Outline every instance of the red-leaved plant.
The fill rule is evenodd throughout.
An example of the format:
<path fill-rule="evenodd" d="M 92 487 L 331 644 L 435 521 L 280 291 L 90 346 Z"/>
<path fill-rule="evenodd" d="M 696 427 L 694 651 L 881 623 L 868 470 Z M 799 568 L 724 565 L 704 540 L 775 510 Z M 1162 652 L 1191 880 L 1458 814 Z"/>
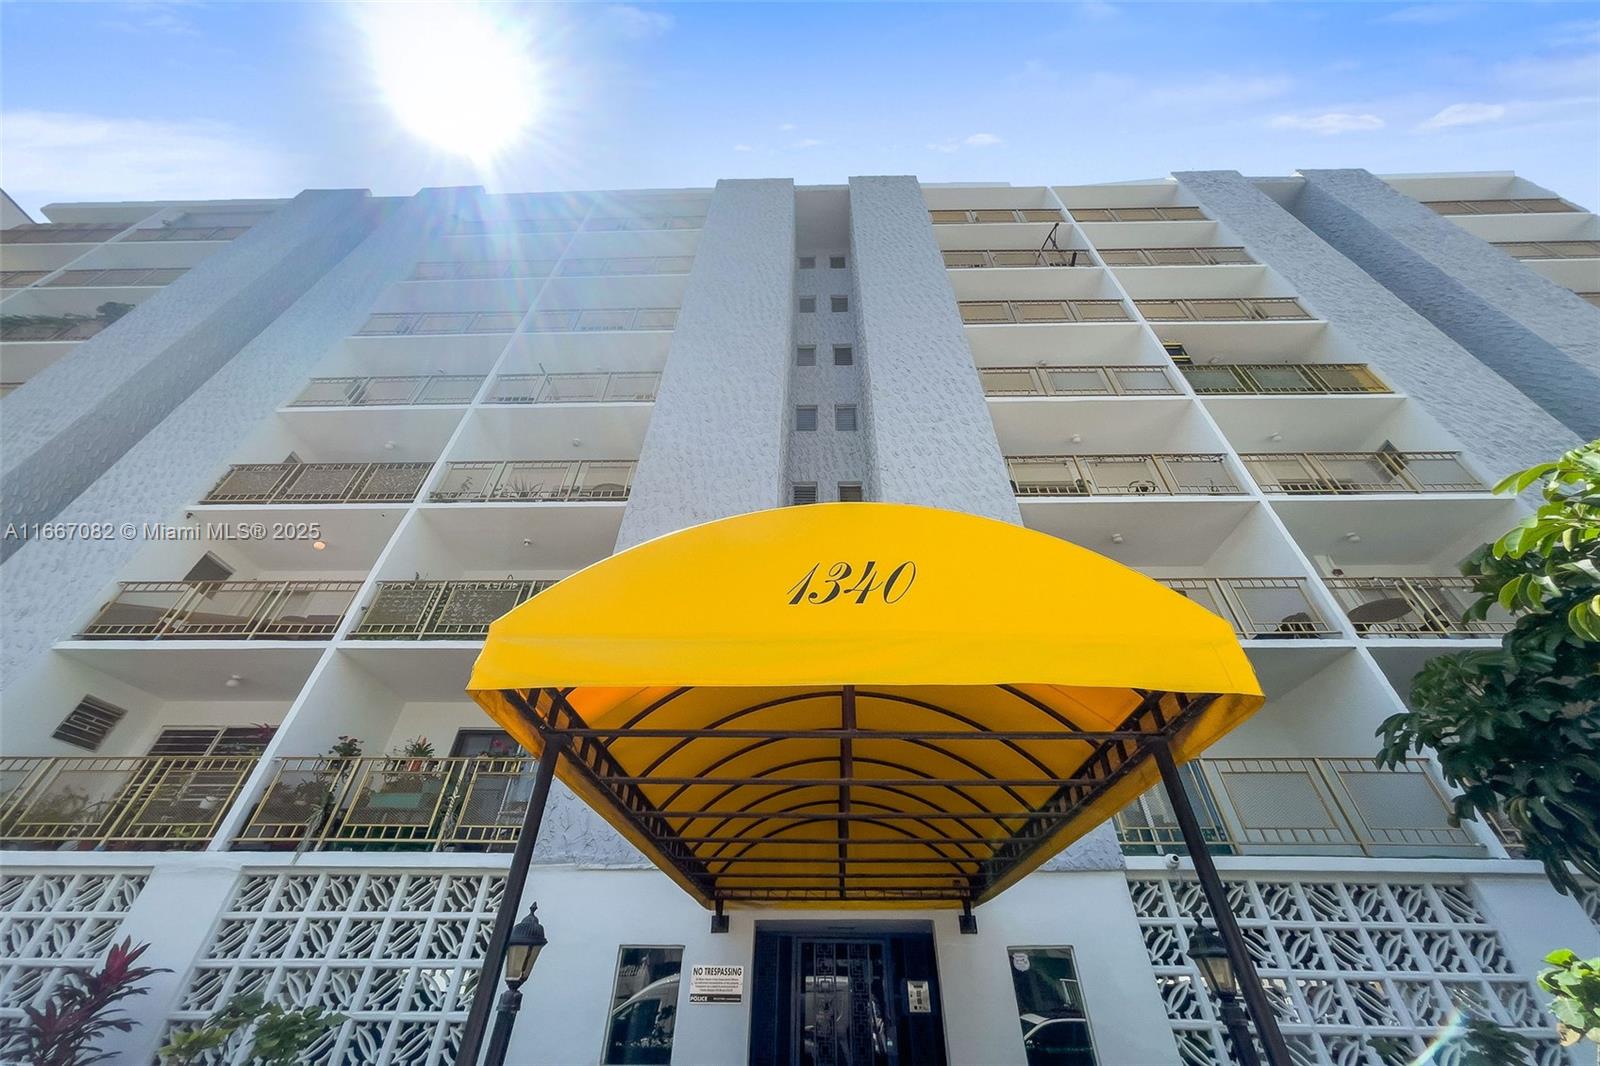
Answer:
<path fill-rule="evenodd" d="M 111 947 L 102 968 L 93 972 L 68 971 L 43 1007 L 24 1007 L 24 1017 L 0 1024 L 0 1060 L 25 1062 L 33 1066 L 86 1066 L 112 1057 L 95 1046 L 100 1039 L 112 1032 L 130 1032 L 135 1023 L 113 1007 L 123 999 L 146 994 L 148 989 L 138 986 L 150 977 L 170 970 L 134 965 L 150 944 L 134 945 L 130 937 Z"/>

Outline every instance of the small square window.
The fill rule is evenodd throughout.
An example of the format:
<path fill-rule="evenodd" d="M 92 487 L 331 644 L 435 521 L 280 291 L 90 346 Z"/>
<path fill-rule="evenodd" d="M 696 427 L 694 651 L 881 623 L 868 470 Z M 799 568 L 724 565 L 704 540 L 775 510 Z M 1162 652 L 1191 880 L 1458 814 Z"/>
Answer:
<path fill-rule="evenodd" d="M 835 417 L 835 427 L 837 431 L 852 432 L 857 430 L 857 405 L 836 405 L 834 409 Z"/>
<path fill-rule="evenodd" d="M 807 270 L 808 269 L 814 269 L 816 265 L 816 256 L 801 256 L 799 259 L 799 269 Z"/>
<path fill-rule="evenodd" d="M 818 501 L 817 487 L 816 483 L 798 483 L 791 486 L 791 503 L 797 505 L 814 504 Z"/>
<path fill-rule="evenodd" d="M 846 266 L 846 257 L 842 255 L 830 256 L 829 263 L 831 269 L 844 269 Z"/>
<path fill-rule="evenodd" d="M 795 410 L 795 430 L 801 432 L 811 432 L 817 430 L 817 418 L 818 410 L 816 406 L 797 406 Z"/>
<path fill-rule="evenodd" d="M 816 345 L 803 345 L 796 348 L 796 365 L 803 367 L 816 366 Z"/>
<path fill-rule="evenodd" d="M 800 313 L 814 313 L 816 310 L 816 297 L 812 296 L 802 296 L 799 300 L 799 309 Z"/>
<path fill-rule="evenodd" d="M 853 365 L 854 361 L 853 356 L 853 347 L 837 345 L 833 347 L 833 363 L 837 366 L 848 366 Z"/>
<path fill-rule="evenodd" d="M 849 312 L 848 297 L 840 295 L 830 297 L 831 311 L 837 313 Z"/>
<path fill-rule="evenodd" d="M 862 502 L 864 498 L 863 487 L 861 483 L 838 483 L 838 498 L 840 502 Z"/>

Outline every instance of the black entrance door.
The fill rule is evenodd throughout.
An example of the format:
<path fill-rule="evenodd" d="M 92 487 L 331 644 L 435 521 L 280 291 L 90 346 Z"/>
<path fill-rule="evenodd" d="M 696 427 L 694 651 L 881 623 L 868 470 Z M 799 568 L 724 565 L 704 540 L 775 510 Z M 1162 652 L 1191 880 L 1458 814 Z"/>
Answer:
<path fill-rule="evenodd" d="M 889 927 L 880 932 L 865 925 L 845 933 L 778 928 L 757 929 L 750 1062 L 756 1066 L 941 1066 L 945 1063 L 942 1019 L 931 932 Z"/>

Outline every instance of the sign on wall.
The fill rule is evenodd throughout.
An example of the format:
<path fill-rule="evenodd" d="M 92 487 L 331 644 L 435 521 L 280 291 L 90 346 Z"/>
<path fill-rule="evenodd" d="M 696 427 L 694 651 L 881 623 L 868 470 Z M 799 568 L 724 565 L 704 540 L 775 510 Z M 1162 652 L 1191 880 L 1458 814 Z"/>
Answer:
<path fill-rule="evenodd" d="M 931 1013 L 931 999 L 930 982 L 926 980 L 908 980 L 906 984 L 909 1013 L 916 1014 L 920 1013 L 924 1014 Z"/>
<path fill-rule="evenodd" d="M 695 965 L 690 968 L 689 1003 L 739 1003 L 743 999 L 745 966 L 741 965 Z"/>

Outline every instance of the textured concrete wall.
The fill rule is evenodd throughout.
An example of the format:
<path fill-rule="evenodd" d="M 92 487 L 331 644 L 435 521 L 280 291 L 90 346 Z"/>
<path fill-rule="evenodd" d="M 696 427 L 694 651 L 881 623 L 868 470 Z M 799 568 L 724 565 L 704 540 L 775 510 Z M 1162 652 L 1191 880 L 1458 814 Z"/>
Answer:
<path fill-rule="evenodd" d="M 817 312 L 795 315 L 795 344 L 816 346 L 816 366 L 792 368 L 790 380 L 791 424 L 795 405 L 812 405 L 818 408 L 818 429 L 814 432 L 792 432 L 789 443 L 788 478 L 790 483 L 816 483 L 819 501 L 837 501 L 840 482 L 867 483 L 865 408 L 859 350 L 851 366 L 834 366 L 834 345 L 857 346 L 853 273 L 846 249 L 816 250 L 816 268 L 795 271 L 796 300 L 807 295 L 817 298 Z M 843 404 L 857 405 L 857 431 L 835 431 L 834 407 Z M 843 294 L 851 301 L 848 312 L 831 312 L 830 297 Z M 845 255 L 846 269 L 831 269 L 828 265 L 830 255 Z M 808 248 L 799 254 L 813 254 Z"/>
<path fill-rule="evenodd" d="M 794 188 L 791 180 L 719 180 L 709 207 L 618 538 L 619 550 L 693 524 L 780 505 L 783 501 L 794 296 Z"/>
<path fill-rule="evenodd" d="M 6 400 L 5 418 L 0 429 L 0 496 L 4 522 L 29 523 L 51 519 L 299 297 L 370 232 L 376 216 L 370 196 L 362 190 L 306 191 L 97 336 L 85 341 Z M 22 540 L 0 540 L 0 559 L 21 548 Z"/>
<path fill-rule="evenodd" d="M 1577 436 L 1504 378 L 1469 353 L 1235 171 L 1183 172 L 1174 175 L 1211 216 L 1228 225 L 1256 258 L 1272 266 L 1290 283 L 1313 313 L 1336 324 L 1365 360 L 1418 402 L 1469 451 L 1498 473 L 1544 461 L 1579 442 Z"/>
<path fill-rule="evenodd" d="M 1586 440 L 1600 437 L 1600 310 L 1461 227 L 1363 170 L 1304 170 L 1305 188 L 1290 207 L 1297 218 L 1457 342 Z"/>

